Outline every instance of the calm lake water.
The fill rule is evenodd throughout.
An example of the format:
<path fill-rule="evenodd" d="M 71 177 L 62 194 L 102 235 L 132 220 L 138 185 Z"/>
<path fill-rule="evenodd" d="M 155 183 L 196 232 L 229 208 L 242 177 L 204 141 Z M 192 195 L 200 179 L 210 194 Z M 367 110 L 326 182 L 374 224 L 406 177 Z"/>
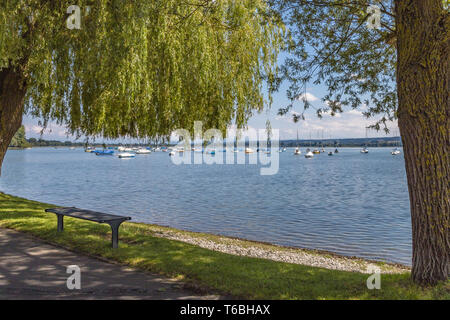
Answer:
<path fill-rule="evenodd" d="M 258 165 L 174 165 L 167 153 L 158 152 L 147 155 L 138 155 L 133 159 L 120 159 L 114 156 L 96 156 L 79 149 L 36 148 L 29 150 L 8 150 L 0 179 L 0 191 L 38 201 L 131 216 L 136 221 L 164 225 L 187 230 L 232 236 L 290 246 L 327 250 L 340 254 L 411 265 L 411 231 L 408 195 L 403 155 L 392 156 L 389 148 L 371 148 L 369 154 L 361 154 L 357 148 L 341 148 L 339 153 L 331 157 L 324 153 L 307 160 L 302 156 L 294 156 L 292 150 L 280 154 L 280 167 L 277 175 L 261 176 Z"/>

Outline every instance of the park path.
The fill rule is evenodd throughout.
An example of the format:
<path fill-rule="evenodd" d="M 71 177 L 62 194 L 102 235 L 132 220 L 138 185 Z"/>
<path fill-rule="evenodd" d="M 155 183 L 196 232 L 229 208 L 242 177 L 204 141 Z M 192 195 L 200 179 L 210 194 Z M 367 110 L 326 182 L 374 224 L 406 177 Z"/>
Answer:
<path fill-rule="evenodd" d="M 183 284 L 174 280 L 136 270 L 123 266 L 102 261 L 63 249 L 43 242 L 26 234 L 11 230 L 0 228 L 0 299 L 186 299 L 217 299 L 221 297 L 211 295 L 201 296 L 183 288 Z M 66 284 L 67 278 L 71 275 L 66 273 L 68 265 L 76 265 L 80 267 L 81 273 L 81 290 L 69 290 Z"/>

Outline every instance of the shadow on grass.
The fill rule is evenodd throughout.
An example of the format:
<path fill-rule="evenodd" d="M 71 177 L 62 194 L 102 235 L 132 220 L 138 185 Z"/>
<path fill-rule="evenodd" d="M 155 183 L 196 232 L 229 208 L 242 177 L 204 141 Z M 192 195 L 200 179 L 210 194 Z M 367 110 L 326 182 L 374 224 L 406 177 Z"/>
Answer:
<path fill-rule="evenodd" d="M 65 231 L 61 233 L 56 232 L 56 216 L 42 210 L 54 206 L 18 198 L 0 193 L 0 226 L 27 232 L 52 243 L 58 244 L 76 251 L 113 260 L 140 269 L 180 278 L 187 282 L 233 296 L 252 299 L 437 299 L 450 299 L 448 283 L 429 289 L 423 289 L 411 284 L 408 274 L 382 275 L 382 290 L 369 290 L 366 285 L 367 275 L 354 272 L 339 271 L 262 259 L 231 255 L 202 248 L 186 243 L 152 236 L 146 225 L 124 223 L 120 231 L 120 248 L 116 250 L 110 248 L 110 226 L 65 217 Z"/>

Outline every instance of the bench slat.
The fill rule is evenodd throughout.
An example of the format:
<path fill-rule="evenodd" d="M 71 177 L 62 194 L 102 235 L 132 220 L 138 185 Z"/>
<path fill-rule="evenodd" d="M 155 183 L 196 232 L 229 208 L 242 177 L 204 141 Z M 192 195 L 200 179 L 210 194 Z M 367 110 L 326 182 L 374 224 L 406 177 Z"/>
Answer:
<path fill-rule="evenodd" d="M 87 220 L 100 223 L 106 223 L 111 221 L 120 220 L 124 221 L 127 220 L 131 220 L 131 217 L 121 216 L 92 211 L 90 210 L 79 209 L 74 207 L 64 207 L 62 208 L 57 208 L 45 209 L 45 211 L 66 216 Z"/>

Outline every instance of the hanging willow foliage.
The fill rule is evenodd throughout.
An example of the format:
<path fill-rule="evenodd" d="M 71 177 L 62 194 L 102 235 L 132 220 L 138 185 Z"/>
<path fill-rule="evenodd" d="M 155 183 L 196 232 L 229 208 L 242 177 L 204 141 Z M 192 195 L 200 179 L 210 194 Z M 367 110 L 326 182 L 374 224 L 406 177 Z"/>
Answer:
<path fill-rule="evenodd" d="M 158 0 L 136 1 L 125 0 L 63 1 L 28 0 L 3 0 L 0 4 L 0 68 L 18 67 L 26 80 L 25 111 L 41 119 L 44 126 L 53 121 L 67 126 L 68 132 L 79 136 L 102 136 L 107 138 L 130 137 L 151 138 L 169 136 L 172 131 L 178 128 L 192 129 L 194 121 L 202 120 L 205 127 L 214 127 L 223 130 L 233 121 L 242 128 L 254 110 L 262 110 L 265 102 L 262 90 L 264 79 L 273 79 L 278 51 L 282 47 L 283 26 L 271 18 L 265 0 Z M 68 6 L 77 4 L 81 9 L 81 29 L 69 29 L 66 25 Z"/>

